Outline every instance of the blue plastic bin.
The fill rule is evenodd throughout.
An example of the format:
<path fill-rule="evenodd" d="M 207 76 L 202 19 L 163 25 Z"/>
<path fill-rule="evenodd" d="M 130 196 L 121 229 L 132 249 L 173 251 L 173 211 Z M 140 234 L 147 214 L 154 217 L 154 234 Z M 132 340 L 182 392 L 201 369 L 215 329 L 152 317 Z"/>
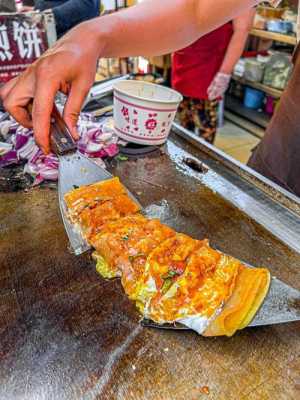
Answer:
<path fill-rule="evenodd" d="M 245 91 L 244 102 L 244 106 L 251 109 L 258 109 L 262 108 L 263 104 L 263 101 L 265 96 L 264 92 L 254 89 L 247 87 Z"/>

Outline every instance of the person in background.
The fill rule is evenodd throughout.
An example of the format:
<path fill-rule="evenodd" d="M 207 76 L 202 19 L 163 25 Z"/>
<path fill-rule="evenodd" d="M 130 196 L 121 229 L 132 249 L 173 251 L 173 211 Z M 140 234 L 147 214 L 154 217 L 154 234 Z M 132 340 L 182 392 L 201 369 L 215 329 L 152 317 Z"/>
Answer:
<path fill-rule="evenodd" d="M 255 11 L 254 9 L 247 12 L 201 38 L 192 45 L 174 53 L 172 67 L 172 86 L 185 97 L 179 108 L 178 116 L 182 126 L 197 133 L 207 141 L 213 144 L 217 130 L 217 121 L 218 103 L 228 88 L 233 70 L 235 65 L 241 56 L 245 46 L 248 36 L 253 24 Z"/>
<path fill-rule="evenodd" d="M 100 0 L 34 0 L 34 7 L 24 5 L 23 10 L 25 12 L 33 10 L 33 9 L 43 11 L 51 9 L 55 17 L 57 34 L 58 38 L 62 36 L 69 30 L 80 23 L 87 20 L 94 18 L 98 16 L 100 12 Z"/>
<path fill-rule="evenodd" d="M 36 0 L 25 0 L 21 1 L 22 4 L 21 11 L 30 11 L 34 10 L 34 1 Z M 20 0 L 16 0 L 16 3 L 20 2 L 18 1 Z"/>
<path fill-rule="evenodd" d="M 294 67 L 292 75 L 287 86 L 284 91 L 279 104 L 268 126 L 264 136 L 259 145 L 254 149 L 253 153 L 248 162 L 248 166 L 269 179 L 281 186 L 288 191 L 300 197 L 300 115 L 299 111 L 300 97 L 300 2 L 297 0 L 290 0 L 289 4 L 294 7 L 294 11 L 298 10 L 297 39 L 298 43 L 293 54 L 293 61 Z M 279 2 L 274 0 L 275 4 Z"/>

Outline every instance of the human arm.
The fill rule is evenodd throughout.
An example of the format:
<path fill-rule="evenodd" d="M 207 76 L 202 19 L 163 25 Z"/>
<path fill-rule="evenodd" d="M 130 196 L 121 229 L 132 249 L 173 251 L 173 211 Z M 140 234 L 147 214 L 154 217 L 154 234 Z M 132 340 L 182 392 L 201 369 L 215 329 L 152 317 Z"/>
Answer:
<path fill-rule="evenodd" d="M 250 32 L 253 26 L 253 22 L 255 13 L 255 9 L 246 12 L 242 15 L 238 17 L 233 20 L 233 35 L 230 42 L 223 62 L 220 68 L 220 72 L 226 74 L 232 74 L 234 67 L 241 56 L 244 50 L 246 42 L 248 38 Z"/>
<path fill-rule="evenodd" d="M 231 76 L 235 65 L 240 58 L 242 54 L 250 31 L 253 25 L 253 21 L 255 13 L 254 9 L 247 11 L 240 16 L 236 17 L 233 21 L 233 34 L 228 47 L 222 64 L 219 70 L 211 84 L 208 90 L 209 99 L 214 100 L 219 98 L 223 96 L 227 89 L 230 82 Z"/>
<path fill-rule="evenodd" d="M 34 10 L 34 7 L 30 6 L 22 6 L 20 11 L 23 12 L 30 12 Z"/>
<path fill-rule="evenodd" d="M 98 57 L 123 57 L 137 55 L 157 55 L 167 53 L 184 47 L 195 41 L 200 37 L 257 4 L 259 0 L 214 0 L 213 10 L 211 0 L 149 0 L 121 12 L 82 23 L 67 34 L 19 77 L 3 87 L 0 92 L 5 108 L 24 126 L 34 128 L 36 141 L 45 152 L 49 152 L 49 133 L 50 119 L 55 95 L 59 90 L 69 95 L 64 111 L 64 118 L 74 137 L 76 137 L 76 125 L 79 113 L 84 100 L 94 80 Z M 27 109 L 27 104 L 34 98 L 32 121 Z"/>

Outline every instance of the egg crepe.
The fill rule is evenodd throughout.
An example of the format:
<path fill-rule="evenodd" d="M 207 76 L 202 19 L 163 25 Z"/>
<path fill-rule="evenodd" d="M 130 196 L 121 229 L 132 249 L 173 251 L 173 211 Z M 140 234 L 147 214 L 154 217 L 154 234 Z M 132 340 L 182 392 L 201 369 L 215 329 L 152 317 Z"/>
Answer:
<path fill-rule="evenodd" d="M 84 186 L 73 190 L 65 195 L 64 198 L 68 210 L 68 214 L 70 218 L 73 222 L 77 222 L 80 214 L 87 208 L 91 209 L 102 203 L 118 196 L 127 194 L 125 187 L 121 184 L 119 178 L 112 178 L 114 179 L 107 180 L 90 185 Z"/>
<path fill-rule="evenodd" d="M 155 248 L 168 239 L 175 236 L 175 232 L 170 228 L 163 224 L 158 220 L 149 220 L 141 215 L 135 215 L 120 219 L 105 226 L 101 233 L 93 237 L 92 244 L 96 251 L 94 255 L 97 261 L 97 271 L 105 278 L 121 277 L 123 286 L 126 293 L 131 299 L 136 298 L 136 292 L 140 278 L 144 274 L 146 261 L 149 255 Z"/>
<path fill-rule="evenodd" d="M 76 189 L 66 195 L 65 200 L 70 218 L 96 250 L 93 257 L 97 260 L 97 271 L 105 278 L 113 278 L 120 277 L 125 291 L 129 298 L 136 302 L 137 308 L 144 317 L 160 324 L 179 322 L 205 336 L 230 336 L 249 325 L 261 306 L 268 292 L 270 284 L 270 272 L 265 269 L 248 268 L 236 259 L 212 249 L 207 240 L 199 241 L 174 231 L 156 219 L 148 219 L 139 213 L 140 207 L 129 197 L 125 188 L 117 177 L 113 179 Z"/>
<path fill-rule="evenodd" d="M 246 328 L 251 322 L 261 306 L 269 290 L 271 277 L 269 271 L 265 269 L 251 268 L 240 265 L 236 282 L 233 293 L 229 300 L 226 304 L 222 311 L 210 325 L 203 335 L 206 336 L 232 336 L 239 330 Z"/>
<path fill-rule="evenodd" d="M 140 207 L 129 197 L 125 188 L 120 182 L 118 178 L 113 178 L 102 182 L 76 189 L 65 195 L 65 201 L 68 208 L 68 215 L 71 220 L 89 242 L 92 236 L 98 234 L 107 223 L 118 219 L 128 215 L 134 214 L 140 211 Z"/>
<path fill-rule="evenodd" d="M 103 229 L 106 224 L 119 219 L 125 216 L 134 214 L 140 211 L 140 207 L 132 200 L 128 196 L 127 194 L 122 194 L 124 195 L 117 196 L 109 200 L 103 202 L 99 204 L 93 208 L 85 208 L 81 213 L 78 219 L 79 220 L 79 224 L 85 237 L 91 242 L 93 236 L 97 235 Z"/>
<path fill-rule="evenodd" d="M 206 241 L 201 241 L 195 240 L 183 234 L 177 234 L 175 236 L 165 241 L 152 252 L 148 258 L 145 267 L 145 272 L 137 286 L 136 304 L 140 311 L 146 316 L 151 302 L 154 303 L 158 302 L 162 296 L 164 296 L 185 271 L 187 265 L 191 256 L 195 250 L 206 245 Z"/>
<path fill-rule="evenodd" d="M 185 271 L 165 294 L 157 301 L 153 298 L 146 312 L 146 317 L 160 324 L 178 322 L 191 327 L 201 333 L 206 329 L 210 321 L 230 297 L 233 292 L 237 275 L 239 270 L 240 262 L 230 257 L 212 249 L 206 240 L 205 244 L 193 251 L 189 258 Z"/>

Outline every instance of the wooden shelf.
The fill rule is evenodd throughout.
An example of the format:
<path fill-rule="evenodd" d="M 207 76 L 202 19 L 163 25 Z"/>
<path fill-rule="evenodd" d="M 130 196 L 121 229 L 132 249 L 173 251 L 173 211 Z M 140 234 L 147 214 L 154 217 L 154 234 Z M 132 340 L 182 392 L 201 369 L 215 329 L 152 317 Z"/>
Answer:
<path fill-rule="evenodd" d="M 264 137 L 265 133 L 265 128 L 263 128 L 254 123 L 248 119 L 246 119 L 243 117 L 232 112 L 227 109 L 224 113 L 225 119 L 230 121 L 236 125 L 241 127 L 250 133 L 254 136 L 259 138 L 261 139 Z"/>
<path fill-rule="evenodd" d="M 226 95 L 225 98 L 225 108 L 235 114 L 247 119 L 253 123 L 254 123 L 264 129 L 267 128 L 268 125 L 271 119 L 271 116 L 262 111 L 262 112 L 255 110 L 247 108 L 243 105 L 242 101 L 238 99 L 231 95 Z"/>
<path fill-rule="evenodd" d="M 283 92 L 282 90 L 276 89 L 258 82 L 252 82 L 240 77 L 234 76 L 233 75 L 232 79 L 240 83 L 262 91 L 271 96 L 275 98 L 280 98 Z"/>
<path fill-rule="evenodd" d="M 257 29 L 252 29 L 251 31 L 251 35 L 261 38 L 266 39 L 268 39 L 285 43 L 290 44 L 295 46 L 297 43 L 296 37 L 291 35 L 281 34 L 273 32 Z"/>

